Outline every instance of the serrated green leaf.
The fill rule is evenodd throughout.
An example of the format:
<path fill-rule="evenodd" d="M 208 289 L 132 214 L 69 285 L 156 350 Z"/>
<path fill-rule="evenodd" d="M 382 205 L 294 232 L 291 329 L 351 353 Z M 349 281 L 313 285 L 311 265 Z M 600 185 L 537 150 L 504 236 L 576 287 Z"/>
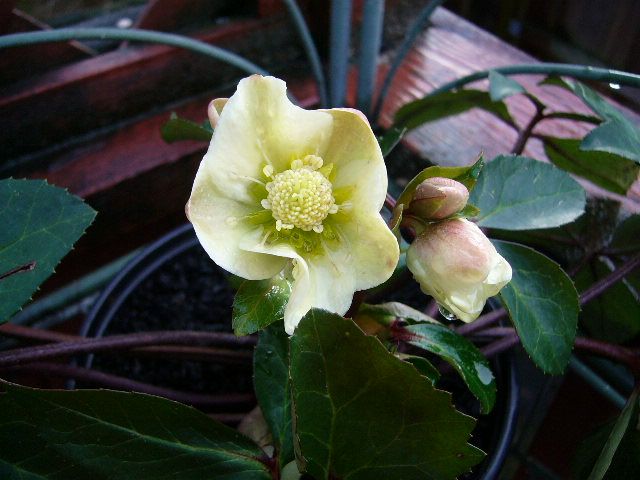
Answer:
<path fill-rule="evenodd" d="M 410 130 L 426 123 L 441 119 L 467 111 L 473 108 L 480 108 L 510 124 L 514 123 L 504 102 L 498 101 L 492 101 L 488 92 L 484 91 L 468 89 L 468 90 L 449 91 L 427 96 L 421 99 L 403 105 L 395 114 L 394 126 L 405 127 Z"/>
<path fill-rule="evenodd" d="M 418 371 L 421 374 L 430 380 L 432 384 L 436 384 L 440 377 L 440 372 L 426 358 L 419 356 L 415 355 L 403 354 L 396 354 L 398 358 L 413 365 Z"/>
<path fill-rule="evenodd" d="M 169 400 L 147 395 L 104 390 L 64 391 L 46 391 L 4 384 L 5 393 L 0 396 L 0 476 L 7 480 L 85 480 L 89 478 L 110 478 L 138 480 L 168 478 L 178 478 L 182 480 L 200 479 L 270 480 L 271 476 L 265 464 L 258 459 L 264 456 L 258 447 L 234 430 L 215 421 L 194 409 Z"/>
<path fill-rule="evenodd" d="M 544 80 L 544 84 L 560 86 L 572 92 L 577 96 L 592 110 L 606 121 L 586 135 L 581 144 L 582 150 L 606 152 L 624 157 L 640 163 L 640 129 L 619 110 L 612 105 L 596 92 L 580 82 L 564 80 L 555 77 Z"/>
<path fill-rule="evenodd" d="M 602 340 L 615 343 L 624 343 L 640 335 L 640 305 L 637 294 L 625 279 L 612 285 L 603 293 L 583 306 L 580 316 L 580 323 L 592 337 Z M 575 278 L 575 284 L 579 291 L 583 291 L 599 280 L 612 273 L 615 267 L 612 263 L 596 258 L 583 267 Z"/>
<path fill-rule="evenodd" d="M 558 264 L 532 249 L 518 244 L 493 240 L 496 250 L 511 264 L 513 272 L 512 280 L 501 290 L 500 297 L 508 312 L 525 349 L 535 363 L 546 373 L 555 374 L 562 374 L 569 360 L 575 339 L 579 306 L 577 293 L 571 280 Z"/>
<path fill-rule="evenodd" d="M 499 101 L 507 97 L 517 94 L 525 93 L 526 91 L 524 87 L 516 81 L 496 71 L 489 71 L 489 90 L 491 101 Z"/>
<path fill-rule="evenodd" d="M 235 334 L 239 336 L 251 334 L 277 321 L 283 321 L 285 308 L 291 292 L 291 283 L 285 278 L 279 275 L 270 279 L 257 281 L 247 280 L 241 284 L 234 299 L 232 315 L 232 324 Z"/>
<path fill-rule="evenodd" d="M 632 160 L 640 164 L 640 130 L 626 119 L 612 119 L 597 127 L 584 137 L 580 147 L 584 150 L 606 152 L 624 157 Z"/>
<path fill-rule="evenodd" d="M 71 249 L 74 244 L 94 219 L 95 211 L 78 198 L 59 188 L 52 186 L 41 180 L 24 180 L 6 179 L 0 181 L 0 276 L 5 277 L 0 280 L 0 323 L 5 322 L 28 301 L 41 283 L 49 277 L 58 263 Z M 7 276 L 8 272 L 15 271 L 26 265 L 32 265 L 32 269 L 23 271 Z"/>
<path fill-rule="evenodd" d="M 206 141 L 210 141 L 212 136 L 213 131 L 206 121 L 201 124 L 179 117 L 174 111 L 167 122 L 162 125 L 161 130 L 161 135 L 164 141 L 168 143 L 172 143 L 176 141 L 187 140 Z"/>
<path fill-rule="evenodd" d="M 406 326 L 403 330 L 408 336 L 402 338 L 408 343 L 442 357 L 456 369 L 474 395 L 480 402 L 483 413 L 489 413 L 495 404 L 496 392 L 496 386 L 495 379 L 488 362 L 479 349 L 463 336 L 442 325 L 428 324 Z"/>
<path fill-rule="evenodd" d="M 291 373 L 298 460 L 316 480 L 348 478 L 352 480 L 386 479 L 421 480 L 425 478 L 453 479 L 481 460 L 482 453 L 467 443 L 474 420 L 454 410 L 449 394 L 438 390 L 412 366 L 394 357 L 376 338 L 367 336 L 351 321 L 334 314 L 313 309 L 303 318 L 291 340 Z"/>
<path fill-rule="evenodd" d="M 582 187 L 566 173 L 555 167 L 524 156 L 500 155 L 487 164 L 474 189 L 471 193 L 469 201 L 481 210 L 476 220 L 479 226 L 509 230 L 524 230 L 550 228 L 568 223 L 583 214 L 585 206 L 585 193 Z"/>
<path fill-rule="evenodd" d="M 379 137 L 378 140 L 382 153 L 383 157 L 386 157 L 397 145 L 401 140 L 407 131 L 407 128 L 403 127 L 392 127 Z"/>
<path fill-rule="evenodd" d="M 259 340 L 254 353 L 254 384 L 256 395 L 266 421 L 270 429 L 278 457 L 278 463 L 281 468 L 294 459 L 291 416 L 291 392 L 289 376 L 289 336 L 285 333 L 283 323 L 276 323 L 271 325 L 259 333 Z"/>
<path fill-rule="evenodd" d="M 606 152 L 586 151 L 580 149 L 581 140 L 545 137 L 543 141 L 546 155 L 554 165 L 566 171 L 580 176 L 610 191 L 620 194 L 625 195 L 640 173 L 640 165 L 626 158 Z"/>

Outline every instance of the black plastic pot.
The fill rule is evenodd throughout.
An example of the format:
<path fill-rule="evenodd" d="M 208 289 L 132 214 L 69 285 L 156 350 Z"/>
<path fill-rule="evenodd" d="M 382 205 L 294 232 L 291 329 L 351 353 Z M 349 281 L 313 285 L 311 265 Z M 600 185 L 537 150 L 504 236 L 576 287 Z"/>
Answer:
<path fill-rule="evenodd" d="M 89 337 L 100 337 L 107 333 L 112 322 L 120 310 L 137 288 L 166 265 L 176 261 L 179 257 L 192 249 L 201 249 L 190 224 L 186 224 L 169 233 L 148 247 L 129 263 L 113 280 L 105 289 L 97 300 L 80 330 L 81 335 Z M 493 412 L 487 416 L 481 416 L 476 431 L 481 427 L 484 447 L 488 453 L 487 457 L 474 473 L 464 478 L 496 479 L 503 465 L 513 438 L 518 412 L 519 386 L 515 363 L 511 355 L 503 354 L 493 362 L 492 367 L 496 375 L 498 387 L 498 398 Z M 91 368 L 94 362 L 93 356 L 87 356 L 83 361 L 85 367 Z M 462 386 L 463 395 L 469 395 L 466 388 Z M 455 377 L 453 383 L 460 381 Z"/>

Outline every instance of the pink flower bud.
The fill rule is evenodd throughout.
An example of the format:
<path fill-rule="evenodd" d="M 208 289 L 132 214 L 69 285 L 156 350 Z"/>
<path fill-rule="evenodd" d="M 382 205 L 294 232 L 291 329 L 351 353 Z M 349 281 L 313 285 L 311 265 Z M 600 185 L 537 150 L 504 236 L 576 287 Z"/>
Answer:
<path fill-rule="evenodd" d="M 452 179 L 441 177 L 434 177 L 424 180 L 416 189 L 412 201 L 409 207 L 409 211 L 414 215 L 425 220 L 440 220 L 448 217 L 462 210 L 468 201 L 469 195 L 468 189 L 461 183 Z"/>
<path fill-rule="evenodd" d="M 482 311 L 487 298 L 495 295 L 510 281 L 512 273 L 510 265 L 496 250 L 489 240 L 475 224 L 465 219 L 449 219 L 429 225 L 425 231 L 421 233 L 411 245 L 407 253 L 407 265 L 424 292 L 434 297 L 436 301 L 463 321 L 470 322 L 476 319 Z"/>

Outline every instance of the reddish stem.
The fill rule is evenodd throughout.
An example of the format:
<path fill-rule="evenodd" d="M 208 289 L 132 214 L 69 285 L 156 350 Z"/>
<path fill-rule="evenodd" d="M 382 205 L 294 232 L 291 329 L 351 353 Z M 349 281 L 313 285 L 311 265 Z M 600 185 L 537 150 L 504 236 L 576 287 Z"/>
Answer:
<path fill-rule="evenodd" d="M 237 337 L 233 334 L 227 333 L 195 331 L 160 331 L 158 332 L 143 332 L 98 338 L 89 338 L 32 347 L 28 347 L 10 350 L 0 353 L 0 367 L 76 354 L 104 351 L 125 350 L 133 348 L 166 344 L 205 344 L 243 346 L 254 346 L 257 338 L 251 336 Z"/>
<path fill-rule="evenodd" d="M 4 368 L 5 371 L 26 371 L 30 373 L 46 377 L 52 376 L 67 378 L 74 378 L 98 386 L 103 386 L 120 390 L 139 392 L 159 396 L 190 405 L 202 407 L 226 407 L 240 404 L 249 407 L 256 401 L 253 394 L 238 393 L 214 395 L 181 391 L 157 386 L 123 377 L 90 369 L 63 364 L 48 362 L 35 362 L 22 365 L 16 365 Z"/>

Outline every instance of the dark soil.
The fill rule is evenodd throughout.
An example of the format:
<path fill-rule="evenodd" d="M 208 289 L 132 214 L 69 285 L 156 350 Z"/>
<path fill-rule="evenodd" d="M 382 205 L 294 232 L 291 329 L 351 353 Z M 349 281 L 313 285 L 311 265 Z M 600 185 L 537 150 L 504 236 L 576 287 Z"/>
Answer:
<path fill-rule="evenodd" d="M 104 335 L 145 331 L 172 330 L 198 330 L 231 332 L 231 313 L 234 291 L 230 284 L 228 275 L 213 263 L 201 247 L 197 246 L 177 256 L 143 281 L 128 298 L 108 326 Z M 207 393 L 244 393 L 252 391 L 251 362 L 244 365 L 221 365 L 205 362 L 164 359 L 137 358 L 114 354 L 95 357 L 94 367 L 100 370 L 156 385 L 192 392 Z"/>

